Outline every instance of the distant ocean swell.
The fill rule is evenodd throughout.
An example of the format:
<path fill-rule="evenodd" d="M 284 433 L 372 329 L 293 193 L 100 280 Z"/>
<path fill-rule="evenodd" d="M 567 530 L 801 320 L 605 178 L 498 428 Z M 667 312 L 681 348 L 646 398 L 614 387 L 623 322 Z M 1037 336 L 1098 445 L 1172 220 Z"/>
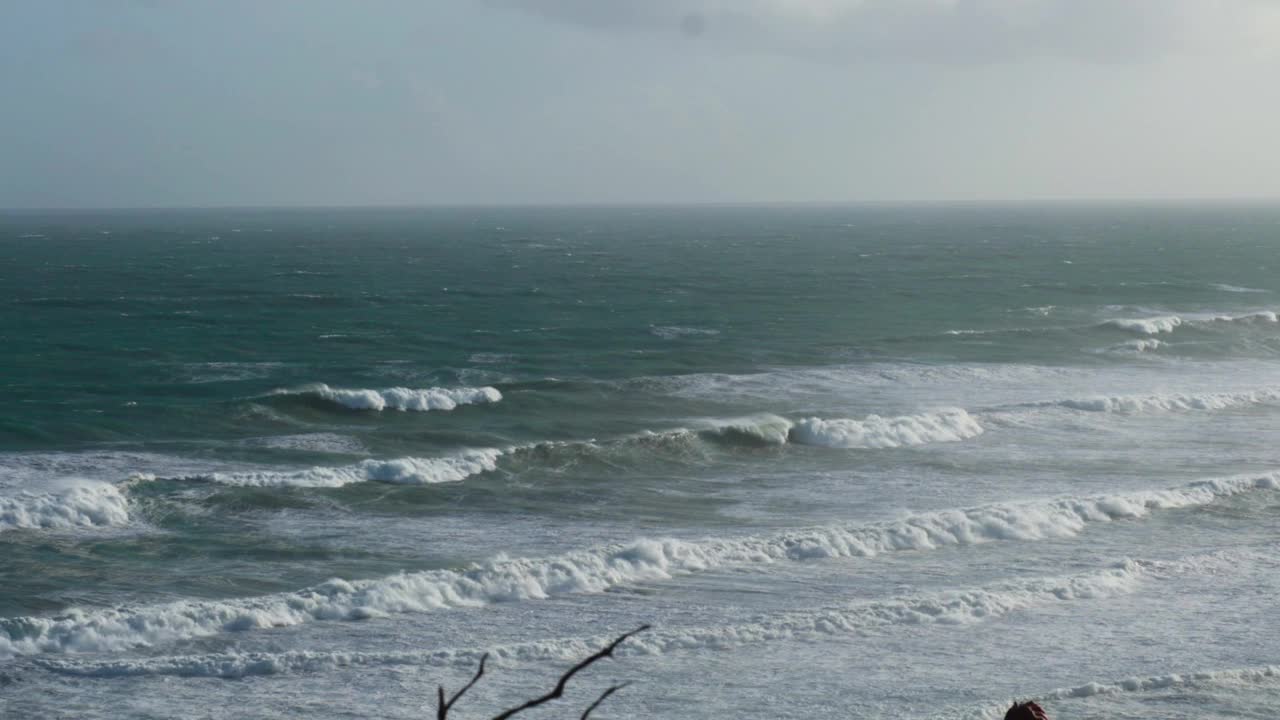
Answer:
<path fill-rule="evenodd" d="M 1212 479 L 1167 489 L 983 506 L 925 513 L 882 523 L 825 526 L 762 536 L 697 540 L 649 539 L 582 550 L 551 558 L 495 559 L 457 571 L 443 570 L 403 573 L 378 579 L 349 581 L 337 579 L 297 592 L 221 601 L 190 601 L 115 609 L 73 609 L 57 617 L 24 617 L 0 619 L 0 655 L 113 651 L 235 631 L 296 625 L 317 620 L 355 620 L 398 613 L 425 612 L 452 607 L 476 607 L 498 602 L 537 600 L 557 595 L 598 592 L 623 584 L 664 579 L 726 566 L 849 557 L 872 558 L 882 553 L 1004 541 L 1026 541 L 1078 535 L 1088 524 L 1146 517 L 1155 511 L 1207 505 L 1232 495 L 1280 489 L 1280 473 Z"/>

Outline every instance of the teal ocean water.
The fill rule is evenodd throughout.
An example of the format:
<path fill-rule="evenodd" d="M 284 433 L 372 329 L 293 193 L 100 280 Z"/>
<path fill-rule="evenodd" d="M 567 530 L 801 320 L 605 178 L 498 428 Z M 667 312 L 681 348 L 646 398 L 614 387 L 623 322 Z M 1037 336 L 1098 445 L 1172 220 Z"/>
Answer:
<path fill-rule="evenodd" d="M 612 680 L 637 681 L 599 710 L 599 717 L 998 717 L 1010 698 L 1042 697 L 1055 718 L 1267 718 L 1280 709 L 1280 631 L 1273 617 L 1280 569 L 1280 208 L 1243 205 L 516 208 L 35 212 L 0 215 L 0 716 L 73 718 L 422 717 L 439 682 L 458 688 L 486 650 L 497 660 L 462 712 L 479 717 L 546 688 L 559 669 L 642 622 L 655 627 L 582 677 L 557 715 L 582 708 Z"/>

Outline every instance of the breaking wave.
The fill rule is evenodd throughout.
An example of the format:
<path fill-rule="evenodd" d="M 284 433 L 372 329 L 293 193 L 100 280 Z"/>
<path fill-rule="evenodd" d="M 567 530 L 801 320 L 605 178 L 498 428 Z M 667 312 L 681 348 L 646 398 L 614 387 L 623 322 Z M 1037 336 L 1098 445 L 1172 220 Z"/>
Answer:
<path fill-rule="evenodd" d="M 936 442 L 951 442 L 975 437 L 984 431 L 977 421 L 961 409 L 946 409 L 933 413 L 895 417 L 869 416 L 863 420 L 806 418 L 798 421 L 767 413 L 724 419 L 707 419 L 690 422 L 689 426 L 659 431 L 647 431 L 606 440 L 548 441 L 507 448 L 500 453 L 515 462 L 558 464 L 588 459 L 613 465 L 621 461 L 650 462 L 656 459 L 689 456 L 705 459 L 707 450 L 713 447 L 761 448 L 791 444 L 837 448 L 862 449 L 894 448 Z"/>
<path fill-rule="evenodd" d="M 790 432 L 791 439 L 801 444 L 838 448 L 892 448 L 938 442 L 955 442 L 975 437 L 983 433 L 983 428 L 964 409 L 948 408 L 933 413 L 885 418 L 873 414 L 862 420 L 808 418 L 797 422 Z"/>
<path fill-rule="evenodd" d="M 1217 289 L 1225 292 L 1238 293 L 1268 293 L 1272 291 L 1265 289 L 1238 286 L 1222 283 L 1216 283 L 1211 286 Z"/>
<path fill-rule="evenodd" d="M 1261 667 L 1162 675 L 1130 678 L 1107 684 L 1093 682 L 1073 688 L 1056 690 L 1042 695 L 1038 699 L 1069 699 L 1121 693 L 1140 692 L 1211 685 L 1254 683 L 1280 679 L 1280 666 L 1261 666 Z"/>
<path fill-rule="evenodd" d="M 1105 320 L 1101 323 L 1101 327 L 1107 327 L 1141 335 L 1154 335 L 1171 333 L 1176 329 L 1183 326 L 1209 327 L 1226 323 L 1280 323 L 1280 317 L 1274 311 L 1260 311 L 1241 315 L 1193 315 L 1187 316 L 1171 315 L 1142 318 L 1121 318 Z"/>
<path fill-rule="evenodd" d="M 439 570 L 404 573 L 377 579 L 350 581 L 335 579 L 301 591 L 224 601 L 181 601 L 167 604 L 111 609 L 75 609 L 56 617 L 24 617 L 0 619 L 0 655 L 110 651 L 236 631 L 296 625 L 317 620 L 357 620 L 391 614 L 488 605 L 492 603 L 543 599 L 558 595 L 600 592 L 619 585 L 659 580 L 734 565 L 856 557 L 867 558 L 890 552 L 1002 541 L 1027 541 L 1078 535 L 1088 524 L 1145 517 L 1158 510 L 1207 505 L 1227 496 L 1280 488 L 1280 472 L 1257 476 L 1239 476 L 1203 481 L 1170 489 L 993 505 L 918 514 L 890 522 L 826 526 L 761 536 L 696 540 L 646 539 L 583 550 L 548 558 L 497 558 L 459 570 Z"/>
<path fill-rule="evenodd" d="M 1218 410 L 1236 407 L 1280 402 L 1280 389 L 1263 389 L 1254 391 L 1230 393 L 1180 394 L 1140 396 L 1104 396 L 1061 400 L 1052 404 L 1071 409 L 1094 412 L 1126 414 L 1200 410 Z"/>
<path fill-rule="evenodd" d="M 1152 335 L 1171 332 L 1184 323 L 1183 319 L 1178 316 L 1161 316 L 1157 317 L 1134 319 L 1112 319 L 1104 321 L 1101 325 L 1137 334 Z"/>
<path fill-rule="evenodd" d="M 334 388 L 322 383 L 291 390 L 276 390 L 273 395 L 301 395 L 319 398 L 352 410 L 382 411 L 386 409 L 423 412 L 437 410 L 452 410 L 461 405 L 496 403 L 502 399 L 501 393 L 494 387 L 430 388 L 418 389 L 398 387 L 382 389 L 350 389 Z"/>
<path fill-rule="evenodd" d="M 680 651 L 727 647 L 804 637 L 853 633 L 900 625 L 975 623 L 1023 609 L 1051 603 L 1104 598 L 1130 593 L 1151 573 L 1175 571 L 1174 564 L 1128 560 L 1104 571 L 1053 578 L 1041 578 L 1003 583 L 985 588 L 948 591 L 809 610 L 783 612 L 741 624 L 664 629 L 635 636 L 618 649 L 620 655 L 659 655 Z M 476 664 L 482 651 L 501 662 L 571 661 L 588 655 L 611 641 L 610 636 L 546 640 L 480 649 L 380 653 L 292 651 L 286 652 L 232 653 L 107 661 L 43 660 L 40 665 L 61 674 L 86 677 L 164 676 L 238 678 L 247 676 L 315 672 L 355 666 Z"/>
<path fill-rule="evenodd" d="M 130 520 L 127 497 L 115 486 L 107 483 L 87 482 L 54 492 L 21 491 L 14 495 L 0 497 L 0 531 L 23 529 L 62 529 L 82 527 L 106 527 L 127 525 Z"/>
<path fill-rule="evenodd" d="M 433 484 L 460 481 L 470 476 L 494 470 L 503 451 L 495 449 L 465 450 L 454 455 L 435 458 L 403 458 L 388 460 L 369 459 L 352 465 L 336 467 L 322 467 L 285 471 L 253 471 L 226 473 L 218 472 L 179 478 L 250 487 L 339 487 L 355 483 L 372 482 L 411 485 Z"/>
<path fill-rule="evenodd" d="M 1142 353 L 1156 350 L 1166 345 L 1163 341 L 1153 338 L 1143 338 L 1130 340 L 1105 348 L 1105 351 L 1110 352 Z"/>

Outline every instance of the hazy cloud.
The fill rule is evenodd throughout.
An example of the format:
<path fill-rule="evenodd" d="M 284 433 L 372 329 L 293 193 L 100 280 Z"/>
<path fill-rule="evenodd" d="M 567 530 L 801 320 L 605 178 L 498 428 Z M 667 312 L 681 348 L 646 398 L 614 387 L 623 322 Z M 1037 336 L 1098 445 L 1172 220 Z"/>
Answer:
<path fill-rule="evenodd" d="M 1280 4 L 1271 0 L 646 0 L 634 2 L 612 2 L 597 0 L 489 0 L 493 5 L 521 10 L 555 20 L 604 30 L 639 30 L 683 33 L 717 47 L 736 50 L 777 52 L 826 60 L 900 60 L 962 64 L 989 63 L 1036 57 L 1061 57 L 1097 62 L 1139 60 L 1177 52 L 1250 52 L 1280 43 Z"/>

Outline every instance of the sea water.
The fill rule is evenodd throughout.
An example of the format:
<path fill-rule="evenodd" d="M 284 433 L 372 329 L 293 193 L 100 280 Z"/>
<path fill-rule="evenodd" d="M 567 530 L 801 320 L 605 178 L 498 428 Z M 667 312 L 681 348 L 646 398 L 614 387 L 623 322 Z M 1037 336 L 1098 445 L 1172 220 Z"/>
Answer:
<path fill-rule="evenodd" d="M 1010 699 L 1039 698 L 1055 718 L 1268 718 L 1280 711 L 1280 322 L 1280 209 L 1260 205 L 513 208 L 30 212 L 0 216 L 0 714 L 7 718 L 419 718 L 433 714 L 436 686 L 461 687 L 488 651 L 488 671 L 452 715 L 483 718 L 549 689 L 568 666 L 640 624 L 653 626 L 571 681 L 566 696 L 529 716 L 574 718 L 611 683 L 633 681 L 596 711 L 599 718 L 999 717 Z"/>

